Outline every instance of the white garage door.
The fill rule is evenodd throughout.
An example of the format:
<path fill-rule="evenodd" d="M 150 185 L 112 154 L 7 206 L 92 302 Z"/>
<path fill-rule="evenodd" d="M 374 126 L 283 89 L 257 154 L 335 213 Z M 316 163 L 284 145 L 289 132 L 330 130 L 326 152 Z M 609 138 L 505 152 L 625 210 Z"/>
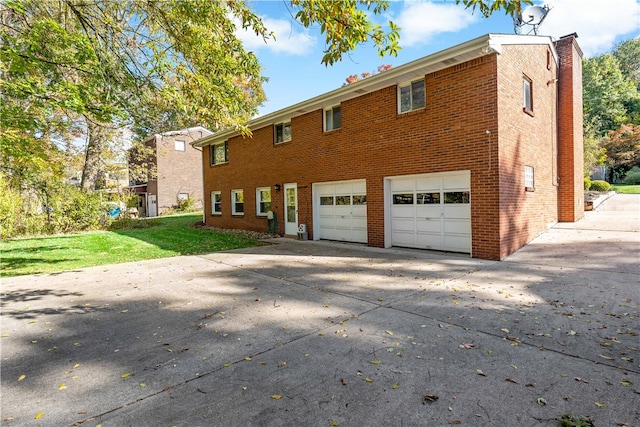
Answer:
<path fill-rule="evenodd" d="M 366 180 L 314 184 L 315 205 L 318 212 L 318 237 L 322 239 L 367 243 Z"/>
<path fill-rule="evenodd" d="M 390 179 L 390 197 L 391 229 L 391 242 L 393 246 L 398 246 L 471 253 L 470 175 L 469 171 L 447 174 L 435 174 L 394 178 Z"/>

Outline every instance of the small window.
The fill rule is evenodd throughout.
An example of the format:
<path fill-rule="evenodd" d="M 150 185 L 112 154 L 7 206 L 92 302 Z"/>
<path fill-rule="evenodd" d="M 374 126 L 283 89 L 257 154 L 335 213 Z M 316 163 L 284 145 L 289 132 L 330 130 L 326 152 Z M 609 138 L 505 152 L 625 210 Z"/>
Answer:
<path fill-rule="evenodd" d="M 417 204 L 440 204 L 440 193 L 438 192 L 431 192 L 427 193 L 417 193 L 416 196 L 417 200 Z"/>
<path fill-rule="evenodd" d="M 335 205 L 334 204 L 334 197 L 332 196 L 321 196 L 320 199 L 320 205 L 325 206 Z"/>
<path fill-rule="evenodd" d="M 366 205 L 366 195 L 353 195 L 353 205 Z"/>
<path fill-rule="evenodd" d="M 534 186 L 534 168 L 530 166 L 525 166 L 524 169 L 524 173 L 525 191 L 533 192 L 535 187 Z"/>
<path fill-rule="evenodd" d="M 256 188 L 256 212 L 258 216 L 266 216 L 271 209 L 271 190 L 268 186 L 263 188 Z"/>
<path fill-rule="evenodd" d="M 470 201 L 470 195 L 468 191 L 458 191 L 454 192 L 444 192 L 444 204 L 468 204 Z"/>
<path fill-rule="evenodd" d="M 183 140 L 175 140 L 174 144 L 175 150 L 176 151 L 185 151 L 186 145 L 185 141 Z"/>
<path fill-rule="evenodd" d="M 225 142 L 217 144 L 210 146 L 211 165 L 223 164 L 228 162 L 228 144 L 226 140 Z"/>
<path fill-rule="evenodd" d="M 414 204 L 414 197 L 413 193 L 407 193 L 405 194 L 394 194 L 393 197 L 393 204 L 396 205 L 403 205 L 407 204 L 411 205 Z"/>
<path fill-rule="evenodd" d="M 325 110 L 324 119 L 324 128 L 325 132 L 338 129 L 341 127 L 341 109 L 339 105 Z"/>
<path fill-rule="evenodd" d="M 415 81 L 403 86 L 399 86 L 399 101 L 400 113 L 403 113 L 424 108 L 426 104 L 425 95 L 425 82 L 423 78 L 422 80 Z"/>
<path fill-rule="evenodd" d="M 219 191 L 212 191 L 211 194 L 211 213 L 214 215 L 221 215 L 222 213 L 222 209 L 221 192 Z"/>
<path fill-rule="evenodd" d="M 285 122 L 274 125 L 274 140 L 276 144 L 286 142 L 291 140 L 291 122 Z"/>
<path fill-rule="evenodd" d="M 529 114 L 533 114 L 533 110 L 532 81 L 527 76 L 523 76 L 523 111 Z"/>
<path fill-rule="evenodd" d="M 232 210 L 232 215 L 244 215 L 244 205 L 243 190 L 231 190 Z"/>
<path fill-rule="evenodd" d="M 335 197 L 336 205 L 344 206 L 347 205 L 351 205 L 351 196 L 347 196 L 349 195 L 345 196 L 337 196 Z"/>

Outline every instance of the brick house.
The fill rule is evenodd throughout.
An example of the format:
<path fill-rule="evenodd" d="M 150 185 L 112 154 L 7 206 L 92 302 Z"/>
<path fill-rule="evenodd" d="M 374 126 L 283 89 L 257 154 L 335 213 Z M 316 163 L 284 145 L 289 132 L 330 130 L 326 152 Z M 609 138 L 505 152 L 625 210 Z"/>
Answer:
<path fill-rule="evenodd" d="M 202 156 L 200 148 L 196 148 L 191 144 L 202 138 L 212 135 L 212 132 L 202 127 L 194 127 L 181 130 L 152 135 L 142 143 L 149 149 L 148 158 L 143 159 L 138 155 L 130 156 L 130 162 L 137 162 L 146 161 L 150 169 L 154 169 L 155 173 L 149 174 L 144 178 L 131 181 L 129 188 L 138 194 L 138 210 L 141 216 L 156 216 L 176 206 L 179 200 L 194 198 L 194 207 L 202 207 L 203 182 L 202 175 Z"/>
<path fill-rule="evenodd" d="M 233 130 L 221 131 L 193 144 L 202 148 L 206 224 L 223 228 L 261 230 L 274 226 L 279 234 L 301 237 L 306 230 L 308 238 L 356 242 L 383 248 L 395 246 L 467 253 L 476 258 L 500 260 L 521 247 L 557 221 L 577 221 L 583 214 L 581 51 L 573 34 L 555 41 L 545 36 L 489 34 L 250 121 L 252 138 L 244 138 Z M 268 211 L 275 213 L 275 220 L 268 220 Z"/>

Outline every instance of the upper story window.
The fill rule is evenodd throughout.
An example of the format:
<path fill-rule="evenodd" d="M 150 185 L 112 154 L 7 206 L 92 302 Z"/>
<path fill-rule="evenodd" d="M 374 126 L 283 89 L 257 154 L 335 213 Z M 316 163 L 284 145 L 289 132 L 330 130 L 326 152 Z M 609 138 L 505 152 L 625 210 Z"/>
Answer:
<path fill-rule="evenodd" d="M 214 215 L 221 215 L 222 213 L 222 207 L 221 192 L 219 191 L 212 191 L 211 194 L 211 213 Z"/>
<path fill-rule="evenodd" d="M 291 140 L 291 121 L 285 122 L 274 125 L 274 141 L 276 144 L 286 142 Z"/>
<path fill-rule="evenodd" d="M 533 103 L 532 80 L 524 74 L 523 79 L 523 110 L 525 113 L 532 114 L 533 112 Z"/>
<path fill-rule="evenodd" d="M 231 190 L 232 215 L 244 215 L 244 203 L 243 190 Z"/>
<path fill-rule="evenodd" d="M 216 144 L 210 146 L 210 164 L 215 165 L 229 162 L 228 161 L 228 144 L 226 140 L 225 142 Z"/>
<path fill-rule="evenodd" d="M 186 147 L 186 144 L 184 140 L 175 140 L 174 144 L 175 150 L 176 151 L 185 151 Z"/>
<path fill-rule="evenodd" d="M 324 112 L 324 132 L 339 129 L 341 126 L 341 109 L 340 105 L 326 109 Z"/>
<path fill-rule="evenodd" d="M 426 104 L 425 93 L 425 83 L 424 78 L 407 84 L 399 86 L 399 107 L 400 113 L 403 113 L 424 108 Z"/>
<path fill-rule="evenodd" d="M 261 188 L 256 188 L 256 212 L 258 216 L 266 216 L 271 209 L 271 191 L 270 187 L 265 187 Z"/>

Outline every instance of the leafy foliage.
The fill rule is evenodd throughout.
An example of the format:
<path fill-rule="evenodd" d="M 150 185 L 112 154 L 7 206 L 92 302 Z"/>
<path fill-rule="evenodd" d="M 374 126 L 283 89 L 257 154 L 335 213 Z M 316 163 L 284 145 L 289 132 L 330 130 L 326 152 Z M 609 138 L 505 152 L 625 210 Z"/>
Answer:
<path fill-rule="evenodd" d="M 634 167 L 626 173 L 624 181 L 625 184 L 635 185 L 640 184 L 640 167 Z"/>
<path fill-rule="evenodd" d="M 609 190 L 611 186 L 608 182 L 601 180 L 593 180 L 590 186 L 590 190 L 600 192 L 605 192 Z"/>
<path fill-rule="evenodd" d="M 610 164 L 615 168 L 622 168 L 626 170 L 636 166 L 640 166 L 640 125 L 626 124 L 615 130 L 609 132 L 609 136 L 604 144 Z"/>

